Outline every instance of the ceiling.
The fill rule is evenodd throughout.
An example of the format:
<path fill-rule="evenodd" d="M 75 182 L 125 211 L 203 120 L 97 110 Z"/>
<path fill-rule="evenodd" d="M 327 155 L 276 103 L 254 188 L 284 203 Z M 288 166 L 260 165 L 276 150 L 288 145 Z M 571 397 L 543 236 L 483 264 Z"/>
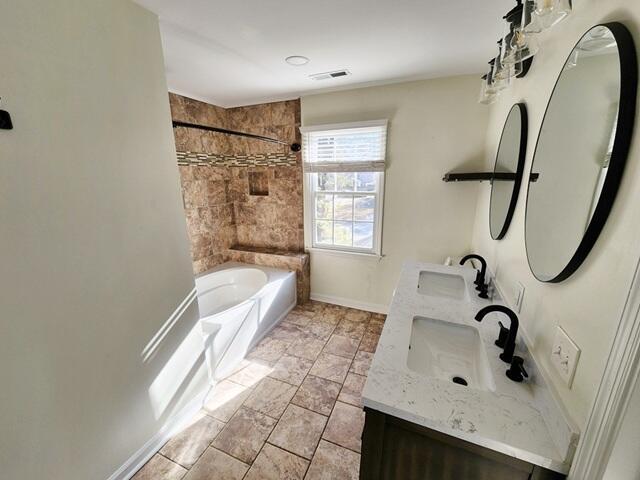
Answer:
<path fill-rule="evenodd" d="M 512 0 L 225 0 L 136 0 L 139 4 L 159 15 L 169 90 L 173 92 L 226 107 L 289 99 L 314 92 L 453 75 L 483 72 L 502 31 L 501 16 L 516 3 Z M 347 68 L 351 76 L 321 81 L 311 80 L 308 75 Z M 289 66 L 284 60 L 289 55 L 303 55 L 311 60 L 306 66 Z"/>

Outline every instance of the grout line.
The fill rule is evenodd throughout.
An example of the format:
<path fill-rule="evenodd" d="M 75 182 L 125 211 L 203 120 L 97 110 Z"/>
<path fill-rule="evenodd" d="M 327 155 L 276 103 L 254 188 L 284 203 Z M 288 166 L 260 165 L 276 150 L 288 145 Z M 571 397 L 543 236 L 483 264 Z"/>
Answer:
<path fill-rule="evenodd" d="M 338 447 L 349 451 L 356 454 L 361 455 L 361 452 L 356 451 L 352 449 L 339 444 L 333 441 L 331 441 L 325 438 L 322 438 L 320 439 L 326 442 Z"/>
<path fill-rule="evenodd" d="M 155 454 L 164 458 L 170 462 L 178 466 L 183 468 L 188 471 L 190 469 L 185 466 L 177 462 L 163 454 L 159 451 Z M 139 471 L 143 468 L 145 467 L 143 466 Z M 153 457 L 154 456 L 150 457 L 153 458 Z M 150 458 L 149 461 L 151 460 Z M 136 474 L 138 473 L 137 471 Z"/>

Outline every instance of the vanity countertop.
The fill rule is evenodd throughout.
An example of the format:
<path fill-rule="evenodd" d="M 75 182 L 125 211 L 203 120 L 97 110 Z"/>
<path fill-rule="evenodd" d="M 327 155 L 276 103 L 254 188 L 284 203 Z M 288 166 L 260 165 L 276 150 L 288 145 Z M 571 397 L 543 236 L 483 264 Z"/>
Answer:
<path fill-rule="evenodd" d="M 566 419 L 552 398 L 549 389 L 522 341 L 518 343 L 516 354 L 524 357 L 529 379 L 523 383 L 512 382 L 504 375 L 508 365 L 497 358 L 502 350 L 493 344 L 498 332 L 498 320 L 508 321 L 502 314 L 490 313 L 480 324 L 474 320 L 474 315 L 484 306 L 501 303 L 478 298 L 473 289 L 475 270 L 467 267 L 449 266 L 409 261 L 404 264 L 363 392 L 363 404 L 367 407 L 560 473 L 568 473 L 578 438 L 578 432 Z M 407 361 L 412 325 L 415 316 L 424 316 L 477 328 L 485 348 L 495 383 L 495 391 L 479 390 L 424 375 L 409 369 Z M 466 299 L 460 301 L 434 296 L 420 295 L 417 290 L 418 279 L 421 271 L 458 274 L 464 277 L 466 286 Z"/>

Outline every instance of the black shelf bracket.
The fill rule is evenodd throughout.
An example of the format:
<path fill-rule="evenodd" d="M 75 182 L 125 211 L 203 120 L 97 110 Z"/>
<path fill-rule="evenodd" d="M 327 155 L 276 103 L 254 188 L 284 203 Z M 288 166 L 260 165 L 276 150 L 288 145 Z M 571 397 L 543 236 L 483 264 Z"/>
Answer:
<path fill-rule="evenodd" d="M 443 180 L 445 182 L 449 182 L 488 181 L 515 181 L 517 175 L 513 173 L 475 172 L 477 173 L 459 173 L 449 172 L 444 175 Z M 538 180 L 539 174 L 537 173 L 531 173 L 529 182 L 535 182 Z"/>

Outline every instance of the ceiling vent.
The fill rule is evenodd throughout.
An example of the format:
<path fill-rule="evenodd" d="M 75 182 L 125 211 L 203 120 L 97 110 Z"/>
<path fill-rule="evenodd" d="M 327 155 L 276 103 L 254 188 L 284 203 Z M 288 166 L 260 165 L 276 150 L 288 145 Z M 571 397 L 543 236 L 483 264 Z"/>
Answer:
<path fill-rule="evenodd" d="M 349 71 L 345 69 L 341 70 L 327 72 L 310 75 L 309 77 L 314 80 L 324 80 L 343 77 L 350 75 Z"/>

